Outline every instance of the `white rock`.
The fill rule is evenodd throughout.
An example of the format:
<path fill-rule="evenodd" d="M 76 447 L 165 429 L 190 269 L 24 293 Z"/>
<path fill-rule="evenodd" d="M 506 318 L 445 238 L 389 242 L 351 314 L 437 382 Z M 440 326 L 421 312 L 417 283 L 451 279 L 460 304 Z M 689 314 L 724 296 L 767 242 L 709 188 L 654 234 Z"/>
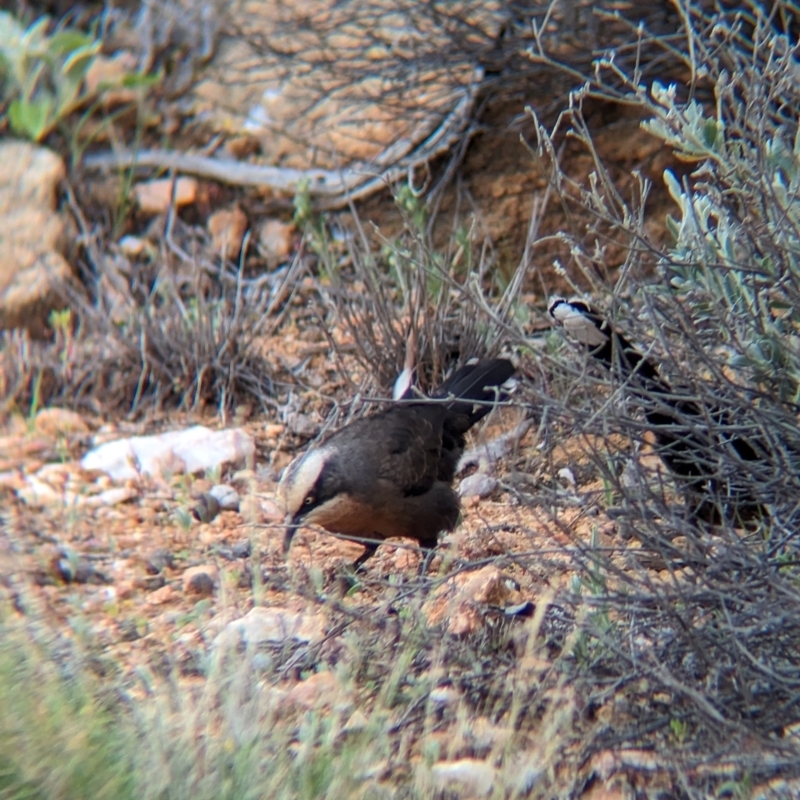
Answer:
<path fill-rule="evenodd" d="M 429 695 L 430 702 L 440 706 L 453 705 L 459 701 L 461 697 L 460 693 L 455 688 L 448 686 L 443 686 L 432 689 Z"/>
<path fill-rule="evenodd" d="M 212 487 L 208 493 L 217 500 L 221 509 L 226 510 L 238 510 L 240 501 L 238 492 L 231 486 L 227 484 L 219 484 Z"/>
<path fill-rule="evenodd" d="M 325 636 L 326 621 L 324 616 L 317 614 L 306 614 L 279 607 L 269 607 L 255 606 L 244 617 L 230 622 L 215 640 L 215 646 L 234 646 L 241 642 L 248 644 L 256 644 L 269 642 L 278 643 L 291 639 L 303 642 L 319 641 Z"/>
<path fill-rule="evenodd" d="M 91 495 L 79 498 L 78 505 L 81 507 L 88 507 L 111 506 L 132 500 L 138 497 L 138 492 L 133 487 L 118 487 L 105 490 L 95 495 Z"/>
<path fill-rule="evenodd" d="M 461 759 L 456 761 L 446 762 L 440 762 L 432 766 L 431 773 L 436 788 L 442 791 L 455 791 L 467 795 L 488 795 L 492 790 L 497 777 L 497 770 L 491 765 L 484 761 L 473 759 Z"/>
<path fill-rule="evenodd" d="M 513 450 L 533 425 L 533 420 L 526 419 L 516 425 L 515 428 L 491 441 L 484 443 L 464 453 L 458 462 L 457 475 L 469 466 L 478 465 L 484 469 L 497 461 Z"/>
<path fill-rule="evenodd" d="M 477 496 L 483 498 L 491 494 L 496 488 L 498 484 L 497 479 L 483 472 L 477 472 L 461 480 L 458 490 L 459 495 L 463 497 Z"/>
<path fill-rule="evenodd" d="M 16 489 L 17 496 L 30 507 L 38 508 L 49 507 L 64 507 L 87 508 L 116 505 L 134 499 L 138 496 L 138 492 L 132 487 L 121 487 L 111 488 L 94 494 L 84 493 L 80 490 L 56 487 L 42 480 L 38 475 L 25 475 L 25 484 Z M 85 489 L 95 488 L 90 485 Z"/>
<path fill-rule="evenodd" d="M 81 461 L 82 468 L 105 472 L 113 479 L 119 481 L 136 478 L 143 474 L 161 477 L 171 474 L 200 472 L 253 455 L 255 449 L 253 439 L 241 429 L 232 429 L 213 431 L 203 426 L 195 426 L 181 431 L 173 431 L 151 436 L 132 437 L 105 443 L 88 452 Z"/>
<path fill-rule="evenodd" d="M 147 248 L 147 242 L 140 237 L 130 235 L 126 235 L 119 240 L 118 245 L 122 253 L 127 257 L 134 258 L 144 254 Z"/>
<path fill-rule="evenodd" d="M 26 476 L 26 485 L 16 490 L 17 496 L 30 507 L 39 508 L 47 506 L 59 505 L 65 503 L 65 493 L 55 489 L 48 484 L 32 475 Z"/>

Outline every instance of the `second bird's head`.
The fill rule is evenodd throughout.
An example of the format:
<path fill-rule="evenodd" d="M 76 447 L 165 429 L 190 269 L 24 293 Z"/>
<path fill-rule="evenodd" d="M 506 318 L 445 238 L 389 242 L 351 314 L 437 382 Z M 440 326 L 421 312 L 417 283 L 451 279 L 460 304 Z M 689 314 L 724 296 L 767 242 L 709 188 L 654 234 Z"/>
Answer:
<path fill-rule="evenodd" d="M 611 332 L 608 322 L 602 317 L 590 306 L 582 300 L 566 300 L 557 296 L 550 302 L 548 310 L 551 317 L 564 328 L 567 333 L 576 341 L 590 348 L 599 348 L 606 344 L 609 340 Z"/>

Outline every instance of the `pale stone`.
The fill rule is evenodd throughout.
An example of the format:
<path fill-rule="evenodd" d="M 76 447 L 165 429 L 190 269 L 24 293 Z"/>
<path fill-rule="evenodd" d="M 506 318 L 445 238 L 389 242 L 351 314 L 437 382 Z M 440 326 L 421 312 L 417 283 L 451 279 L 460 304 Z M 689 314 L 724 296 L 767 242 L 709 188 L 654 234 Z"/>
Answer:
<path fill-rule="evenodd" d="M 212 469 L 222 464 L 252 457 L 255 447 L 253 440 L 246 432 L 240 429 L 213 431 L 203 426 L 195 426 L 181 431 L 173 431 L 151 436 L 132 437 L 104 443 L 90 451 L 82 458 L 82 468 L 103 471 L 117 481 L 137 478 L 144 474 L 157 477 L 186 472 L 191 473 Z"/>
<path fill-rule="evenodd" d="M 497 487 L 498 483 L 497 479 L 483 472 L 477 472 L 461 480 L 459 485 L 458 492 L 461 497 L 473 497 L 484 498 L 494 492 Z"/>
<path fill-rule="evenodd" d="M 436 763 L 431 768 L 431 775 L 436 788 L 442 791 L 454 792 L 467 797 L 476 795 L 483 796 L 488 795 L 492 790 L 497 779 L 497 771 L 492 765 L 484 761 L 469 758 L 453 761 Z"/>
<path fill-rule="evenodd" d="M 208 493 L 218 501 L 221 510 L 238 510 L 240 501 L 238 492 L 231 486 L 227 484 L 219 484 L 210 488 Z"/>
<path fill-rule="evenodd" d="M 129 258 L 135 258 L 145 254 L 148 248 L 148 244 L 146 240 L 140 237 L 130 235 L 126 235 L 119 240 L 118 245 L 122 253 Z"/>
<path fill-rule="evenodd" d="M 146 602 L 151 605 L 161 605 L 172 601 L 176 599 L 178 595 L 171 586 L 167 584 L 151 592 L 147 595 Z"/>
<path fill-rule="evenodd" d="M 280 607 L 271 607 L 255 606 L 243 617 L 229 623 L 215 641 L 215 645 L 234 645 L 241 641 L 247 644 L 258 644 L 266 642 L 280 643 L 290 639 L 303 642 L 319 641 L 324 638 L 326 631 L 326 618 L 319 614 L 307 614 Z"/>

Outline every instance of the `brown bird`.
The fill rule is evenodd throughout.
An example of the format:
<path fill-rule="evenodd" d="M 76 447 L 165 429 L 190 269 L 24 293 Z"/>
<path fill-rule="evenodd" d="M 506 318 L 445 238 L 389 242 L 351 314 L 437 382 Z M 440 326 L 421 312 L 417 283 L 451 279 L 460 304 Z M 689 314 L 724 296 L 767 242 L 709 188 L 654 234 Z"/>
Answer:
<path fill-rule="evenodd" d="M 431 399 L 396 402 L 382 412 L 352 422 L 293 461 L 285 471 L 278 489 L 286 510 L 285 550 L 290 546 L 296 528 L 313 524 L 334 533 L 376 539 L 407 537 L 417 539 L 423 548 L 433 549 L 440 532 L 454 530 L 460 511 L 459 498 L 452 486 L 467 431 L 489 412 L 501 394 L 499 389 L 516 371 L 510 360 L 493 359 L 462 367 L 440 386 Z M 361 564 L 377 549 L 373 544 L 357 561 Z"/>

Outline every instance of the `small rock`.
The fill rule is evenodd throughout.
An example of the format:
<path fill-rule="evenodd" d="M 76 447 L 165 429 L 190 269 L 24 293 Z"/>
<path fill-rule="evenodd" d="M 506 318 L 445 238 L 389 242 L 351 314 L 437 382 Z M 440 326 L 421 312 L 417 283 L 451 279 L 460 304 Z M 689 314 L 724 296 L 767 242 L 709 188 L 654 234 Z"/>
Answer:
<path fill-rule="evenodd" d="M 216 645 L 235 645 L 241 641 L 247 644 L 257 644 L 267 642 L 279 643 L 291 639 L 303 642 L 319 641 L 324 638 L 326 631 L 326 618 L 319 614 L 306 614 L 279 607 L 271 607 L 255 606 L 243 617 L 229 623 L 215 641 Z"/>
<path fill-rule="evenodd" d="M 366 729 L 369 725 L 369 721 L 365 714 L 360 709 L 356 709 L 349 718 L 341 730 L 346 733 L 357 733 Z"/>
<path fill-rule="evenodd" d="M 192 515 L 199 521 L 205 523 L 211 522 L 220 512 L 220 504 L 216 498 L 209 493 L 205 493 L 198 498 L 192 508 Z"/>
<path fill-rule="evenodd" d="M 97 494 L 79 498 L 78 507 L 99 507 L 104 506 L 108 507 L 116 505 L 138 498 L 139 492 L 135 489 L 131 487 L 116 487 L 101 492 Z"/>
<path fill-rule="evenodd" d="M 154 180 L 137 184 L 133 190 L 134 197 L 141 211 L 146 214 L 158 214 L 166 212 L 174 201 L 176 207 L 193 204 L 197 198 L 199 185 L 196 179 L 188 177 L 179 177 L 177 181 L 167 178 Z M 173 182 L 176 185 L 173 198 Z"/>
<path fill-rule="evenodd" d="M 166 586 L 166 579 L 163 574 L 152 575 L 154 576 L 142 577 L 134 578 L 134 585 L 139 588 L 151 593 Z"/>
<path fill-rule="evenodd" d="M 225 484 L 219 484 L 209 489 L 209 494 L 217 500 L 221 509 L 228 510 L 238 511 L 239 505 L 239 494 L 232 486 Z"/>
<path fill-rule="evenodd" d="M 34 429 L 40 435 L 55 438 L 72 434 L 89 432 L 89 427 L 80 415 L 73 411 L 57 408 L 43 408 L 37 414 L 34 421 Z"/>
<path fill-rule="evenodd" d="M 140 639 L 147 631 L 147 626 L 146 621 L 129 619 L 124 619 L 119 624 L 119 630 L 120 640 L 124 642 L 134 641 Z"/>
<path fill-rule="evenodd" d="M 454 792 L 465 796 L 476 795 L 488 795 L 494 787 L 497 777 L 496 769 L 489 763 L 474 759 L 461 759 L 456 761 L 446 762 L 440 762 L 432 766 L 431 773 L 436 788 L 441 791 Z"/>
<path fill-rule="evenodd" d="M 254 469 L 241 469 L 236 471 L 231 478 L 232 483 L 236 484 L 240 484 L 246 487 L 253 481 L 258 478 Z"/>
<path fill-rule="evenodd" d="M 15 491 L 17 495 L 26 505 L 35 508 L 39 508 L 64 504 L 65 497 L 63 492 L 55 489 L 48 484 L 31 475 L 25 476 L 25 485 Z"/>
<path fill-rule="evenodd" d="M 452 686 L 439 686 L 430 691 L 429 698 L 430 702 L 440 706 L 444 706 L 453 705 L 459 701 L 461 697 L 460 693 Z"/>
<path fill-rule="evenodd" d="M 518 446 L 520 441 L 526 434 L 533 424 L 533 419 L 526 419 L 517 424 L 514 429 L 489 442 L 480 444 L 477 448 L 466 451 L 460 459 L 457 468 L 457 475 L 469 466 L 478 466 L 483 471 L 513 450 Z"/>
<path fill-rule="evenodd" d="M 63 253 L 68 237 L 64 218 L 57 213 L 56 192 L 67 171 L 60 156 L 45 148 L 26 142 L 5 138 L 0 143 L 0 282 L 0 329 L 27 328 L 39 336 L 47 331 L 47 321 L 50 310 L 68 305 L 64 287 L 74 283 L 72 270 Z"/>
<path fill-rule="evenodd" d="M 301 412 L 290 412 L 286 418 L 286 425 L 290 432 L 303 437 L 311 437 L 316 436 L 319 431 L 319 426 L 310 416 Z"/>
<path fill-rule="evenodd" d="M 94 584 L 98 585 L 107 583 L 108 579 L 90 563 L 73 554 L 71 555 L 65 554 L 54 559 L 52 565 L 52 572 L 65 583 Z"/>
<path fill-rule="evenodd" d="M 274 501 L 268 498 L 260 498 L 259 502 L 260 506 L 262 522 L 269 523 L 282 522 L 285 518 L 285 511 Z"/>
<path fill-rule="evenodd" d="M 310 710 L 322 706 L 331 706 L 336 702 L 341 703 L 343 699 L 341 686 L 334 675 L 327 670 L 313 674 L 293 687 L 285 696 L 283 702 L 288 705 L 296 705 Z"/>
<path fill-rule="evenodd" d="M 115 587 L 116 597 L 121 600 L 132 597 L 135 592 L 136 587 L 133 580 L 121 580 L 116 582 Z"/>
<path fill-rule="evenodd" d="M 190 594 L 198 594 L 204 596 L 209 596 L 213 594 L 218 578 L 218 570 L 215 564 L 208 564 L 187 568 L 183 574 L 183 588 L 185 593 Z"/>
<path fill-rule="evenodd" d="M 286 428 L 286 425 L 279 423 L 270 423 L 264 426 L 264 435 L 268 438 L 277 439 L 283 434 Z"/>
<path fill-rule="evenodd" d="M 151 592 L 147 595 L 146 602 L 151 605 L 161 605 L 172 601 L 177 598 L 177 594 L 171 586 L 167 584 Z"/>
<path fill-rule="evenodd" d="M 274 268 L 287 260 L 292 250 L 292 244 L 295 228 L 293 224 L 285 223 L 275 219 L 269 219 L 264 222 L 259 232 L 259 243 L 261 253 L 270 268 Z"/>
<path fill-rule="evenodd" d="M 17 469 L 0 472 L 0 490 L 8 490 L 16 492 L 25 487 L 25 480 L 22 475 Z"/>
<path fill-rule="evenodd" d="M 237 206 L 231 209 L 223 209 L 212 214 L 208 221 L 207 226 L 212 238 L 213 247 L 224 259 L 235 260 L 239 256 L 244 236 L 249 224 L 247 217 L 240 208 Z"/>
<path fill-rule="evenodd" d="M 148 574 L 155 575 L 159 574 L 167 567 L 173 568 L 174 564 L 174 559 L 171 552 L 163 548 L 159 548 L 147 555 L 145 562 L 145 568 Z"/>
<path fill-rule="evenodd" d="M 143 238 L 130 235 L 126 235 L 119 240 L 118 245 L 122 253 L 129 258 L 136 258 L 146 253 L 148 249 L 148 243 Z"/>
<path fill-rule="evenodd" d="M 469 497 L 476 496 L 480 498 L 484 498 L 494 492 L 497 487 L 498 483 L 497 479 L 483 472 L 477 472 L 461 480 L 458 490 L 459 495 L 463 497 Z"/>
<path fill-rule="evenodd" d="M 247 558 L 251 555 L 252 547 L 250 539 L 245 539 L 233 545 L 232 552 L 234 558 Z"/>
<path fill-rule="evenodd" d="M 269 520 L 263 519 L 262 510 L 262 504 L 257 496 L 249 494 L 241 499 L 239 506 L 239 511 L 243 519 L 250 524 L 260 524 Z"/>

